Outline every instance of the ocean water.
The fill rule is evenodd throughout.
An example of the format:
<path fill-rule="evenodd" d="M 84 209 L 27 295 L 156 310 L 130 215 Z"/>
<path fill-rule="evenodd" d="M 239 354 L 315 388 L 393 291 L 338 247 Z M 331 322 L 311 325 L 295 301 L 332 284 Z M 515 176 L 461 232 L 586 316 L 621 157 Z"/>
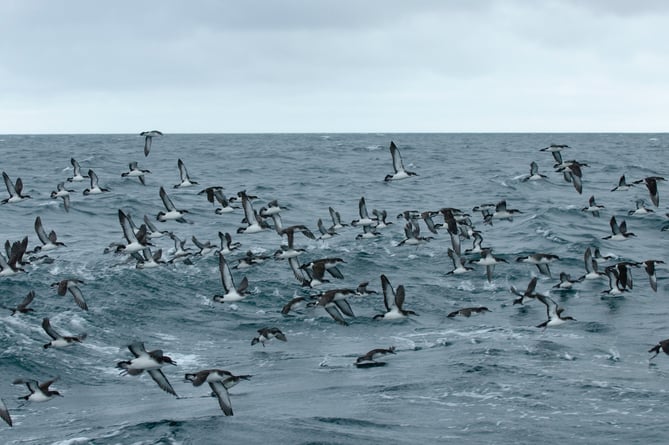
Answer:
<path fill-rule="evenodd" d="M 658 292 L 652 292 L 643 268 L 633 269 L 634 289 L 617 298 L 606 296 L 607 280 L 580 282 L 571 293 L 553 290 L 561 270 L 576 278 L 584 273 L 583 252 L 596 246 L 619 261 L 664 260 L 668 248 L 666 183 L 659 182 L 660 207 L 653 208 L 644 184 L 625 192 L 611 192 L 622 173 L 630 180 L 669 175 L 667 134 L 351 134 L 167 135 L 155 139 L 149 157 L 143 157 L 143 137 L 128 135 L 0 136 L 0 168 L 14 180 L 21 176 L 29 200 L 0 206 L 0 241 L 29 238 L 29 249 L 39 243 L 32 227 L 37 215 L 67 246 L 48 252 L 54 263 L 25 266 L 27 273 L 0 278 L 0 304 L 12 308 L 34 289 L 33 313 L 13 316 L 5 309 L 0 316 L 0 394 L 14 418 L 13 429 L 0 423 L 0 442 L 7 444 L 154 444 L 263 443 L 292 444 L 537 443 L 665 443 L 669 401 L 669 358 L 662 354 L 649 363 L 648 349 L 669 335 L 668 269 L 658 264 Z M 361 229 L 347 226 L 336 237 L 322 241 L 295 235 L 296 245 L 306 249 L 299 261 L 341 256 L 344 280 L 333 279 L 315 290 L 300 287 L 286 261 L 270 259 L 251 268 L 232 271 L 237 284 L 246 275 L 252 295 L 235 304 L 213 302 L 212 296 L 222 291 L 217 259 L 214 255 L 143 271 L 125 257 L 102 252 L 110 243 L 123 239 L 116 212 L 122 208 L 139 224 L 146 213 L 152 220 L 163 207 L 157 190 L 164 185 L 178 208 L 189 209 L 188 224 L 155 222 L 161 229 L 172 230 L 192 248 L 191 236 L 217 243 L 217 232 L 230 232 L 242 249 L 226 257 L 231 267 L 247 252 L 272 255 L 282 241 L 275 231 L 237 235 L 243 211 L 219 215 L 198 191 L 219 184 L 228 197 L 243 189 L 256 196 L 255 209 L 274 199 L 287 208 L 282 214 L 284 225 L 305 224 L 315 232 L 318 218 L 331 225 L 327 207 L 338 209 L 345 223 L 357 218 L 358 200 L 364 195 L 368 208 L 385 209 L 393 223 L 374 239 L 355 239 Z M 397 246 L 404 237 L 403 222 L 395 216 L 406 210 L 434 210 L 452 206 L 470 213 L 472 222 L 495 254 L 509 261 L 496 267 L 491 284 L 480 266 L 466 275 L 450 276 L 449 235 L 443 230 L 420 246 Z M 396 322 L 371 319 L 385 310 L 381 294 L 349 299 L 356 316 L 342 327 L 319 308 L 283 315 L 279 311 L 293 297 L 370 281 L 369 288 L 381 292 L 380 274 L 406 289 L 405 307 L 419 314 Z M 142 340 L 148 349 L 161 349 L 178 363 L 162 368 L 180 398 L 162 392 L 148 376 L 120 376 L 115 363 L 131 357 L 126 345 Z M 209 367 L 254 376 L 229 390 L 235 416 L 225 417 L 206 389 L 183 381 L 183 374 Z M 544 330 L 534 327 L 546 319 L 546 307 L 537 301 L 513 306 L 510 285 L 524 290 L 532 276 L 539 276 L 537 290 L 558 302 L 575 321 Z M 71 173 L 70 156 L 78 160 L 85 172 L 92 167 L 110 193 L 82 196 L 86 183 L 74 183 L 70 212 L 48 194 Z M 538 150 L 552 143 L 569 144 L 563 158 L 584 161 L 582 195 L 552 169 L 553 156 Z M 44 403 L 21 403 L 27 388 L 11 383 L 18 378 L 48 379 L 59 376 L 53 387 L 64 395 Z M 512 220 L 486 225 L 473 206 L 503 200 L 523 212 Z M 39 325 L 44 316 L 63 334 L 88 333 L 84 343 L 60 349 L 42 349 L 48 338 Z M 79 310 L 70 296 L 60 298 L 49 284 L 64 278 L 78 278 L 90 311 Z M 394 140 L 408 168 L 419 175 L 389 184 L 382 180 L 392 169 L 388 145 Z M 386 366 L 359 370 L 352 363 L 369 349 L 395 346 L 396 354 L 382 358 Z M 550 279 L 516 257 L 537 252 L 558 254 Z M 258 328 L 279 326 L 289 341 L 250 345 Z M 610 217 L 614 216 L 638 236 L 622 242 L 608 241 Z M 130 160 L 151 171 L 144 186 L 134 179 L 120 177 Z M 466 306 L 487 306 L 491 312 L 467 318 L 447 318 L 450 312 Z M 179 158 L 183 159 L 196 186 L 177 190 Z M 599 218 L 581 211 L 592 194 L 604 207 Z M 640 198 L 656 211 L 643 216 L 627 215 Z M 533 160 L 547 179 L 522 182 Z M 153 240 L 168 258 L 174 244 L 166 237 Z M 421 234 L 430 234 L 421 221 Z"/>

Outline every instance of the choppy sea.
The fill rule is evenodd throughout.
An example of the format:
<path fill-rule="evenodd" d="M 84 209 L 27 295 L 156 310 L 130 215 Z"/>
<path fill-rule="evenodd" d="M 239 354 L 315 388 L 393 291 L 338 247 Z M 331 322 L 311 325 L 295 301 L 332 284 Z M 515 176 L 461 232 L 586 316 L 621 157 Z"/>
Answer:
<path fill-rule="evenodd" d="M 12 308 L 34 289 L 33 313 L 13 315 L 4 308 L 0 316 L 0 394 L 15 421 L 12 428 L 0 422 L 0 442 L 7 444 L 252 444 L 469 443 L 473 444 L 564 443 L 666 443 L 669 412 L 669 357 L 662 354 L 649 362 L 649 348 L 669 336 L 669 269 L 658 264 L 658 292 L 653 292 L 643 268 L 631 268 L 635 287 L 617 298 L 603 294 L 608 280 L 581 281 L 571 293 L 554 290 L 560 271 L 577 278 L 585 273 L 583 255 L 588 246 L 612 257 L 607 264 L 623 261 L 668 260 L 669 233 L 665 227 L 669 187 L 659 181 L 660 207 L 653 206 L 643 183 L 625 192 L 611 192 L 623 173 L 629 181 L 669 174 L 669 136 L 662 134 L 168 134 L 155 138 L 148 158 L 143 155 L 143 138 L 137 135 L 0 135 L 0 168 L 14 180 L 20 176 L 30 200 L 0 205 L 0 242 L 29 238 L 29 249 L 39 244 L 33 226 L 36 216 L 67 245 L 48 253 L 54 262 L 25 265 L 26 273 L 0 278 L 0 305 Z M 358 200 L 364 196 L 369 209 L 385 209 L 393 223 L 373 239 L 355 239 L 362 230 L 349 226 L 327 241 L 295 236 L 302 263 L 322 257 L 341 257 L 344 279 L 333 279 L 314 290 L 300 287 L 285 259 L 232 270 L 236 282 L 247 276 L 251 295 L 237 303 L 216 303 L 211 296 L 222 292 L 217 258 L 212 255 L 141 271 L 126 256 L 102 253 L 109 244 L 123 240 L 117 213 L 121 208 L 139 224 L 145 214 L 161 229 L 172 231 L 194 250 L 191 237 L 218 243 L 217 232 L 229 232 L 243 247 L 226 258 L 231 267 L 249 251 L 272 256 L 283 240 L 271 229 L 257 234 L 236 234 L 243 217 L 241 209 L 219 216 L 199 191 L 210 186 L 222 186 L 227 197 L 243 190 L 258 197 L 252 203 L 256 209 L 278 199 L 284 225 L 305 224 L 315 233 L 318 218 L 331 225 L 328 206 L 339 211 L 345 223 L 358 218 Z M 406 210 L 437 210 L 444 207 L 462 208 L 495 254 L 509 261 L 496 267 L 490 284 L 481 265 L 465 275 L 447 275 L 454 266 L 446 253 L 452 242 L 444 229 L 434 236 L 421 221 L 421 233 L 435 238 L 419 246 L 397 246 L 404 238 L 404 221 L 395 217 Z M 381 294 L 349 299 L 356 316 L 345 326 L 335 323 L 321 307 L 282 315 L 279 310 L 293 297 L 370 281 L 369 289 L 381 291 L 380 274 L 406 289 L 405 307 L 419 315 L 393 322 L 371 319 L 385 310 Z M 178 365 L 162 368 L 180 398 L 165 393 L 147 376 L 120 376 L 115 363 L 132 358 L 126 346 L 137 341 L 171 356 Z M 234 416 L 226 417 L 206 389 L 183 381 L 184 374 L 210 367 L 254 376 L 229 390 Z M 537 300 L 514 306 L 510 285 L 523 290 L 534 275 L 538 277 L 537 291 L 552 298 L 577 320 L 543 330 L 535 326 L 546 320 L 546 307 Z M 83 196 L 87 182 L 66 184 L 72 191 L 70 212 L 49 193 L 72 173 L 70 158 L 76 158 L 83 170 L 94 169 L 107 194 Z M 589 164 L 582 168 L 582 195 L 553 168 L 553 156 L 539 150 L 551 144 L 567 144 L 562 157 Z M 44 403 L 22 402 L 26 386 L 11 384 L 17 377 L 41 380 L 60 377 L 51 387 L 64 395 Z M 45 316 L 62 334 L 88 333 L 83 343 L 59 349 L 42 349 L 48 338 L 40 324 Z M 474 206 L 503 200 L 523 213 L 487 226 Z M 189 210 L 186 223 L 154 221 L 162 207 L 158 191 L 163 185 L 178 208 Z M 50 284 L 65 278 L 79 278 L 89 311 L 80 310 L 70 296 L 60 297 Z M 398 145 L 407 168 L 418 175 L 402 181 L 383 182 L 392 169 L 389 142 Z M 397 354 L 384 357 L 385 366 L 361 369 L 354 366 L 355 358 L 372 349 L 394 346 Z M 549 277 L 515 258 L 532 253 L 558 254 Z M 251 345 L 251 340 L 265 325 L 281 328 L 288 340 Z M 637 236 L 622 242 L 608 241 L 611 215 Z M 137 179 L 120 177 L 132 160 L 151 172 L 142 186 Z M 490 312 L 470 317 L 446 317 L 450 312 L 466 306 L 486 306 Z M 177 160 L 182 158 L 196 186 L 174 189 L 179 180 Z M 581 210 L 592 195 L 604 207 L 599 218 Z M 532 160 L 548 178 L 524 182 Z M 174 245 L 168 237 L 152 241 L 169 258 Z M 653 213 L 628 215 L 641 198 Z"/>

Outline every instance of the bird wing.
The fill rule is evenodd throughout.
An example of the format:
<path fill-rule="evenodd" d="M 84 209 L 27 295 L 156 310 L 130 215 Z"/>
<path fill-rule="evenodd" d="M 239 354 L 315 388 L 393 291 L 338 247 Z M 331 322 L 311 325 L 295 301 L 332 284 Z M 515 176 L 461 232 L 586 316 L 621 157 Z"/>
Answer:
<path fill-rule="evenodd" d="M 178 396 L 174 390 L 169 382 L 166 377 L 160 369 L 152 369 L 147 371 L 151 377 L 158 385 L 162 390 L 173 395 Z"/>
<path fill-rule="evenodd" d="M 147 352 L 144 346 L 143 342 L 135 342 L 135 343 L 128 345 L 128 348 L 132 354 L 136 357 L 138 357 L 142 355 L 147 353 Z"/>
<path fill-rule="evenodd" d="M 75 285 L 69 285 L 68 288 L 70 292 L 73 296 L 76 304 L 82 309 L 84 310 L 88 310 L 88 308 L 82 293 L 79 287 Z"/>
<path fill-rule="evenodd" d="M 226 416 L 232 416 L 233 412 L 230 399 L 229 394 L 222 382 L 210 382 L 209 385 L 212 390 L 216 395 L 218 400 L 219 406 Z"/>
<path fill-rule="evenodd" d="M 55 340 L 62 337 L 61 336 L 57 331 L 55 331 L 51 326 L 49 318 L 45 317 L 42 322 L 42 327 L 47 334 L 53 339 Z"/>
<path fill-rule="evenodd" d="M 381 280 L 382 288 L 384 296 L 384 303 L 387 311 L 389 311 L 396 306 L 396 293 L 387 277 L 385 275 L 381 275 Z"/>
<path fill-rule="evenodd" d="M 164 187 L 161 186 L 159 193 L 161 199 L 165 207 L 168 211 L 175 211 L 176 209 L 175 205 L 173 203 L 167 194 L 164 188 Z"/>
<path fill-rule="evenodd" d="M 404 169 L 402 158 L 399 150 L 393 141 L 391 141 L 390 148 L 390 150 L 392 158 L 393 166 L 395 173 Z"/>
<path fill-rule="evenodd" d="M 222 284 L 225 291 L 227 293 L 236 289 L 232 275 L 229 267 L 222 253 L 219 257 L 219 271 L 221 275 Z"/>
<path fill-rule="evenodd" d="M 34 225 L 35 231 L 39 239 L 42 244 L 48 244 L 50 240 L 45 231 L 43 227 L 42 222 L 40 216 L 37 216 Z"/>

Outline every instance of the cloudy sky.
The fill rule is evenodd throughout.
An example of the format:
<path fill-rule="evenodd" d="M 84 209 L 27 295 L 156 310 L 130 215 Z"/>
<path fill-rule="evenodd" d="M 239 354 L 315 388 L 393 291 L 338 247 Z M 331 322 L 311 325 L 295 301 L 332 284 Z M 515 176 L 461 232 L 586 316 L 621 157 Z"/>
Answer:
<path fill-rule="evenodd" d="M 614 0 L 421 0 L 206 0 L 178 1 L 1 0 L 0 5 L 0 133 L 133 133 L 153 128 L 168 132 L 418 132 L 667 131 L 669 116 L 669 2 Z"/>

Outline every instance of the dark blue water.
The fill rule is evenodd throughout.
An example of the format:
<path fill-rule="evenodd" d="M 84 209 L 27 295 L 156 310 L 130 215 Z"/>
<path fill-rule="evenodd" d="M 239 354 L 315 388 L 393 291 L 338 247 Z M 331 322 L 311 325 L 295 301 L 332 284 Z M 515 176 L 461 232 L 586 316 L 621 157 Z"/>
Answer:
<path fill-rule="evenodd" d="M 577 277 L 584 273 L 583 252 L 592 246 L 621 260 L 665 259 L 668 245 L 666 184 L 659 182 L 660 206 L 654 209 L 643 184 L 625 192 L 610 192 L 624 173 L 629 180 L 669 175 L 667 134 L 444 134 L 168 135 L 155 139 L 148 159 L 143 156 L 143 138 L 133 135 L 0 136 L 0 167 L 13 179 L 21 177 L 30 200 L 0 206 L 0 242 L 28 237 L 30 249 L 38 243 L 32 224 L 39 215 L 48 231 L 53 229 L 67 246 L 48 253 L 55 262 L 25 266 L 27 273 L 0 278 L 0 304 L 14 307 L 31 289 L 36 292 L 32 315 L 0 315 L 0 394 L 13 414 L 14 428 L 0 424 L 1 443 L 62 444 L 340 443 L 533 443 L 537 442 L 642 443 L 664 442 L 669 405 L 669 357 L 659 355 L 649 366 L 647 349 L 669 335 L 668 269 L 658 266 L 658 293 L 652 292 L 643 268 L 633 269 L 634 289 L 621 297 L 603 298 L 607 280 L 578 283 L 574 292 L 561 294 L 552 289 L 561 270 Z M 338 209 L 346 223 L 357 218 L 358 199 L 364 195 L 369 208 L 386 209 L 393 224 L 376 239 L 355 240 L 360 229 L 349 227 L 325 242 L 295 236 L 297 246 L 307 249 L 299 260 L 341 256 L 344 280 L 332 280 L 319 289 L 356 286 L 364 280 L 380 292 L 380 274 L 406 289 L 406 306 L 420 315 L 396 323 L 371 319 L 385 310 L 380 294 L 350 300 L 355 316 L 347 327 L 335 323 L 322 308 L 281 316 L 281 307 L 293 297 L 316 291 L 300 288 L 286 261 L 269 260 L 249 269 L 232 271 L 236 281 L 248 276 L 252 294 L 242 302 L 218 304 L 211 297 L 222 292 L 216 256 L 140 271 L 126 257 L 103 253 L 104 248 L 122 237 L 117 215 L 120 207 L 139 224 L 146 213 L 153 220 L 162 206 L 157 190 L 164 185 L 179 208 L 189 209 L 189 224 L 155 223 L 191 243 L 190 237 L 217 242 L 217 231 L 230 232 L 243 248 L 227 258 L 231 266 L 247 251 L 272 255 L 282 241 L 275 231 L 236 235 L 243 212 L 218 215 L 198 191 L 216 184 L 230 197 L 240 190 L 257 195 L 256 210 L 274 198 L 289 209 L 282 213 L 284 225 L 305 224 L 315 232 L 318 217 L 330 225 L 328 206 Z M 453 267 L 446 253 L 451 241 L 444 231 L 419 247 L 396 246 L 404 238 L 403 223 L 394 217 L 405 210 L 434 210 L 453 206 L 469 212 L 486 245 L 510 262 L 497 267 L 491 284 L 480 266 L 467 275 L 446 275 Z M 534 327 L 546 319 L 545 306 L 535 300 L 522 307 L 512 305 L 511 284 L 523 290 L 537 269 L 514 258 L 534 252 L 558 254 L 551 278 L 540 275 L 537 290 L 555 299 L 576 321 L 545 330 Z M 180 398 L 163 393 L 149 377 L 120 376 L 114 364 L 131 357 L 126 345 L 142 340 L 149 349 L 162 349 L 178 363 L 163 369 Z M 206 389 L 183 382 L 183 373 L 217 367 L 253 377 L 230 390 L 235 416 L 225 417 Z M 108 194 L 82 196 L 86 183 L 74 183 L 70 212 L 48 194 L 71 173 L 70 156 L 97 173 Z M 584 161 L 582 196 L 552 168 L 553 157 L 539 149 L 551 143 L 569 144 L 563 158 Z M 45 403 L 19 403 L 27 389 L 11 382 L 17 378 L 47 379 L 61 377 L 53 386 L 65 396 Z M 523 212 L 512 221 L 496 221 L 489 227 L 472 207 L 502 199 Z M 44 316 L 63 334 L 88 333 L 84 343 L 57 350 L 41 348 L 48 339 L 39 324 Z M 90 311 L 79 310 L 70 296 L 60 298 L 49 284 L 64 278 L 80 278 Z M 393 139 L 400 149 L 407 167 L 419 175 L 393 184 L 382 180 L 392 170 L 388 145 Z M 354 359 L 372 348 L 396 346 L 385 367 L 357 369 Z M 604 241 L 612 214 L 638 236 L 623 242 Z M 289 341 L 250 346 L 257 329 L 277 325 Z M 131 160 L 150 170 L 145 185 L 120 176 Z M 487 306 L 492 312 L 469 318 L 447 318 L 448 313 L 465 306 Z M 184 160 L 197 187 L 178 189 L 177 158 Z M 599 218 L 581 211 L 592 194 L 606 207 Z M 536 161 L 547 180 L 522 182 L 531 161 Z M 628 216 L 640 198 L 656 212 L 642 216 Z M 165 237 L 153 241 L 169 257 L 173 243 Z"/>

